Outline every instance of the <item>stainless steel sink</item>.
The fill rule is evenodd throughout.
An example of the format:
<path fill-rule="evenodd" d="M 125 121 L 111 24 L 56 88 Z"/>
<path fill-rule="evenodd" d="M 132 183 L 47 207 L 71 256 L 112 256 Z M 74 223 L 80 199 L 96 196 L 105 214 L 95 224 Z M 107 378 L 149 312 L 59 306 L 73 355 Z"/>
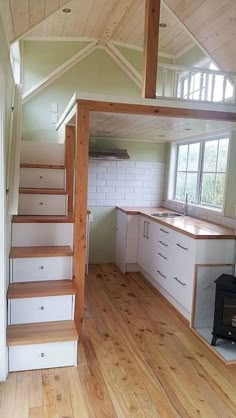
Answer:
<path fill-rule="evenodd" d="M 184 216 L 182 214 L 178 213 L 172 213 L 158 212 L 156 213 L 152 213 L 151 216 L 163 218 L 172 218 Z"/>

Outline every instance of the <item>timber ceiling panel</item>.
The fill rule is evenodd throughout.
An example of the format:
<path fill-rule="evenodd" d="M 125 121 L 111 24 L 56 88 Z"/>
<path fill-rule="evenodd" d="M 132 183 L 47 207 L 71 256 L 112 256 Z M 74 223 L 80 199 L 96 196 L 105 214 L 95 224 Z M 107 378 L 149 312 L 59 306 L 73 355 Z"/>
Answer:
<path fill-rule="evenodd" d="M 20 37 L 27 32 L 37 24 L 50 15 L 59 9 L 70 0 L 0 0 L 0 11 L 7 36 L 9 43 Z"/>
<path fill-rule="evenodd" d="M 144 24 L 145 0 L 72 0 L 66 5 L 73 11 L 69 14 L 65 14 L 59 10 L 33 29 L 30 35 L 45 38 L 64 37 L 79 38 L 83 37 L 90 38 L 95 38 L 106 41 L 112 40 L 140 47 L 143 47 L 144 35 Z M 193 45 L 192 39 L 183 27 L 173 15 L 168 10 L 162 2 L 161 13 L 161 21 L 167 24 L 167 28 L 160 28 L 160 52 L 170 55 L 177 55 Z"/>
<path fill-rule="evenodd" d="M 187 119 L 163 117 L 119 114 L 113 113 L 92 112 L 90 115 L 90 137 L 125 139 L 140 141 L 155 142 L 160 142 L 173 141 L 182 139 L 193 138 L 204 135 L 207 135 L 215 133 L 221 133 L 236 127 L 236 123 L 225 122 L 221 122 L 206 120 Z M 75 116 L 70 123 L 75 124 Z"/>
<path fill-rule="evenodd" d="M 235 52 L 236 34 L 236 0 L 165 0 L 165 2 L 179 19 L 194 36 L 216 63 L 218 65 L 225 71 L 236 71 L 236 56 Z"/>

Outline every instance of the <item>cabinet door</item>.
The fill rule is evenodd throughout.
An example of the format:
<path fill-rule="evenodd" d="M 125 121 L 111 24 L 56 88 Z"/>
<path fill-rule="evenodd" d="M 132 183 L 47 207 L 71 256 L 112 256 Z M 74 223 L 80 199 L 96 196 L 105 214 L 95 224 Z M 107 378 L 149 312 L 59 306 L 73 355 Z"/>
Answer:
<path fill-rule="evenodd" d="M 124 273 L 125 272 L 126 258 L 126 252 L 127 230 L 127 215 L 119 210 L 117 210 L 116 231 L 116 241 L 115 254 L 116 264 L 120 270 Z"/>
<path fill-rule="evenodd" d="M 145 217 L 141 216 L 140 215 L 139 222 L 139 233 L 138 252 L 138 263 L 142 269 L 146 271 L 147 261 L 147 220 Z"/>

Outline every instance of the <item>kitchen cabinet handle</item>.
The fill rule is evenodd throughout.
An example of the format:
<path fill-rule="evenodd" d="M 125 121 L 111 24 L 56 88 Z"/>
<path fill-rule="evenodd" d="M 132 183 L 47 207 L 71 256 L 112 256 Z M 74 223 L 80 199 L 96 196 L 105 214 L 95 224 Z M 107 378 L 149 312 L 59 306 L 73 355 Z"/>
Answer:
<path fill-rule="evenodd" d="M 183 245 L 177 244 L 175 245 L 182 249 L 186 251 L 188 251 L 188 248 L 186 247 L 181 246 Z"/>
<path fill-rule="evenodd" d="M 166 247 L 168 247 L 168 244 L 166 244 L 161 241 L 159 241 L 159 243 Z"/>
<path fill-rule="evenodd" d="M 143 238 L 146 238 L 146 233 L 145 235 L 146 230 L 145 232 L 146 228 L 147 227 L 145 227 L 147 222 L 145 221 L 144 220 L 143 229 Z"/>
<path fill-rule="evenodd" d="M 44 266 L 40 266 L 40 269 L 43 270 L 44 268 Z"/>
<path fill-rule="evenodd" d="M 147 224 L 147 233 L 146 238 L 149 239 L 149 227 L 150 223 L 148 221 Z"/>
<path fill-rule="evenodd" d="M 164 230 L 165 229 L 160 228 L 160 232 L 161 231 L 166 234 L 169 234 L 169 232 Z"/>
<path fill-rule="evenodd" d="M 163 258 L 163 259 L 167 260 L 167 257 L 164 256 L 160 253 L 157 254 Z"/>
<path fill-rule="evenodd" d="M 43 353 L 41 353 L 41 357 L 44 358 L 45 356 L 45 354 Z"/>
<path fill-rule="evenodd" d="M 42 306 L 39 308 L 43 311 L 44 310 L 44 306 Z"/>
<path fill-rule="evenodd" d="M 184 287 L 186 287 L 186 283 L 184 283 L 181 281 L 176 277 L 174 277 L 174 281 L 175 280 Z"/>
<path fill-rule="evenodd" d="M 157 273 L 162 277 L 165 279 L 166 279 L 166 276 L 163 274 L 158 270 L 157 269 Z"/>

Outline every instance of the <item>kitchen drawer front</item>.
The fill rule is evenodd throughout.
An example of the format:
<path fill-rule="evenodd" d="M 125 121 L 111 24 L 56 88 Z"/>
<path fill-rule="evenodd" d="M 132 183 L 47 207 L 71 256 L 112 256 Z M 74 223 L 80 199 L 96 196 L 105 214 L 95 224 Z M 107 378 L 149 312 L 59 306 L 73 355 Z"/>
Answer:
<path fill-rule="evenodd" d="M 13 346 L 9 347 L 9 372 L 28 370 L 40 369 L 57 367 L 76 366 L 77 362 L 77 341 L 71 341 L 67 342 L 63 342 L 43 344 L 29 345 Z"/>
<path fill-rule="evenodd" d="M 65 189 L 65 169 L 51 169 L 29 168 L 20 168 L 20 187 L 33 188 L 46 188 Z"/>
<path fill-rule="evenodd" d="M 155 280 L 157 280 L 166 290 L 168 287 L 169 278 L 170 274 L 169 263 L 169 259 L 168 252 L 159 247 L 157 247 L 153 254 L 154 262 L 153 276 Z"/>
<path fill-rule="evenodd" d="M 175 274 L 177 275 L 171 275 L 169 283 L 169 292 L 172 296 L 172 297 L 176 299 L 180 305 L 181 305 L 189 312 L 191 312 L 192 302 L 192 293 L 193 287 L 191 282 L 187 281 L 180 276 L 181 275 Z"/>
<path fill-rule="evenodd" d="M 11 282 L 23 282 L 36 281 L 53 280 L 70 279 L 72 276 L 72 257 L 42 257 L 38 258 L 30 258 L 12 259 Z"/>
<path fill-rule="evenodd" d="M 72 320 L 74 317 L 74 296 L 70 295 L 65 295 L 61 296 L 39 297 L 32 298 L 28 298 L 12 299 L 9 302 L 9 325 L 31 323 L 46 322 L 68 320 Z"/>
<path fill-rule="evenodd" d="M 157 240 L 160 241 L 166 242 L 167 241 L 172 241 L 173 239 L 173 230 L 165 226 L 159 224 L 158 226 L 157 233 Z"/>
<path fill-rule="evenodd" d="M 22 215 L 66 215 L 67 199 L 67 195 L 61 195 L 29 194 L 20 194 L 19 199 L 19 214 Z"/>
<path fill-rule="evenodd" d="M 177 249 L 179 254 L 183 253 L 186 257 L 189 253 L 194 253 L 195 251 L 196 245 L 196 241 L 195 239 L 180 233 L 176 231 L 173 231 L 172 237 L 173 237 L 172 241 Z"/>

